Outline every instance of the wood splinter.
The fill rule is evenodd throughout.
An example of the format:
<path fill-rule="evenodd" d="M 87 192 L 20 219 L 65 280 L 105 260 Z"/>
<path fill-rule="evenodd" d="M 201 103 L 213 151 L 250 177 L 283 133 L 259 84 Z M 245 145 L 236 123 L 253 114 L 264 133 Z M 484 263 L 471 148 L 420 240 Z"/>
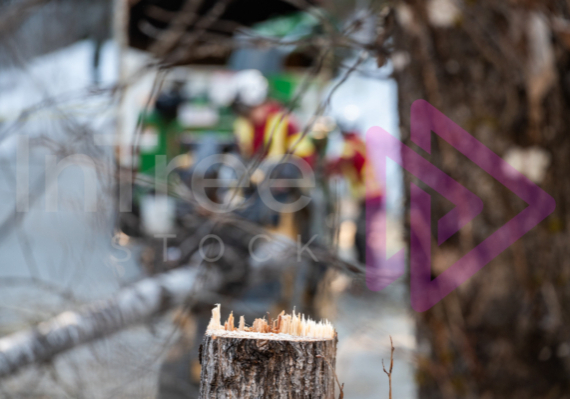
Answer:
<path fill-rule="evenodd" d="M 212 316 L 200 350 L 201 374 L 201 399 L 241 398 L 245 399 L 262 398 L 287 398 L 298 399 L 318 398 L 333 399 L 335 388 L 335 371 L 337 335 L 332 324 L 325 320 L 318 322 L 294 312 L 290 315 L 282 312 L 275 320 L 255 319 L 251 327 L 246 326 L 244 316 L 240 317 L 237 329 L 233 312 L 222 326 L 219 304 L 212 311 Z"/>

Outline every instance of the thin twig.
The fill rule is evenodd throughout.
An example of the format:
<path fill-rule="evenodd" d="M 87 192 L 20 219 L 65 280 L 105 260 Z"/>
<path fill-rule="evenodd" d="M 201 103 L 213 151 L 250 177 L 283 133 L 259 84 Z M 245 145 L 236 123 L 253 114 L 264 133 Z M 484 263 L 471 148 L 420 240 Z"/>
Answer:
<path fill-rule="evenodd" d="M 390 336 L 391 349 L 390 358 L 390 364 L 389 371 L 387 371 L 384 365 L 383 358 L 382 361 L 383 371 L 385 372 L 388 377 L 389 381 L 389 399 L 392 399 L 392 380 L 393 360 L 393 356 L 395 349 L 393 343 L 392 337 Z"/>

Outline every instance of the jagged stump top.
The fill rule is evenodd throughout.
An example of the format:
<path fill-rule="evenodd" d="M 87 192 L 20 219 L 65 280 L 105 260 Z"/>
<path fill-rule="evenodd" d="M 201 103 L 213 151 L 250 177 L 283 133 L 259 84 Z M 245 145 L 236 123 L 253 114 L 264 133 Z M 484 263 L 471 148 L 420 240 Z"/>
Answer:
<path fill-rule="evenodd" d="M 287 314 L 283 311 L 275 320 L 269 319 L 256 319 L 251 327 L 246 327 L 244 316 L 240 317 L 238 327 L 235 327 L 235 320 L 232 312 L 225 323 L 221 325 L 220 305 L 216 305 L 212 311 L 212 317 L 207 329 L 206 334 L 210 336 L 249 339 L 264 339 L 275 340 L 298 341 L 331 340 L 335 339 L 336 333 L 331 323 L 326 320 L 317 322 L 301 314 L 296 314 L 294 310 L 291 315 Z"/>

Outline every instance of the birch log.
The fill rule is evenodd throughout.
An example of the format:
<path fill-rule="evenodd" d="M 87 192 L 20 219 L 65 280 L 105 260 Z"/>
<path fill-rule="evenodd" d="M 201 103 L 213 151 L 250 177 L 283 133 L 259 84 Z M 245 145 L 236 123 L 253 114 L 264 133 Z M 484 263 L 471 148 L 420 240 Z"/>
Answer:
<path fill-rule="evenodd" d="M 280 314 L 277 320 L 268 322 L 263 319 L 257 319 L 252 327 L 246 327 L 242 316 L 238 328 L 234 327 L 233 314 L 223 326 L 219 321 L 219 307 L 214 309 L 212 320 L 204 338 L 200 352 L 201 372 L 201 399 L 262 399 L 307 399 L 311 398 L 334 399 L 336 347 L 337 337 L 333 327 L 327 322 L 316 323 L 301 316 Z"/>
<path fill-rule="evenodd" d="M 77 346 L 116 332 L 128 326 L 145 320 L 152 316 L 183 302 L 192 291 L 196 278 L 196 268 L 180 268 L 159 276 L 144 279 L 122 290 L 113 298 L 92 304 L 78 311 L 66 311 L 55 317 L 32 328 L 9 335 L 0 339 L 0 378 L 8 375 L 27 365 L 49 361 L 58 354 Z"/>

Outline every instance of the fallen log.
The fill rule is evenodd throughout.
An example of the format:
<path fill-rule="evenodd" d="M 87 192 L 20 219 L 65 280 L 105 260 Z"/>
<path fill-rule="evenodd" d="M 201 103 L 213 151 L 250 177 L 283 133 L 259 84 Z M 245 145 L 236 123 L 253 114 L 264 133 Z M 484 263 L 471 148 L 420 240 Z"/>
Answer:
<path fill-rule="evenodd" d="M 64 311 L 56 317 L 24 330 L 0 338 L 0 378 L 7 376 L 28 365 L 46 363 L 52 360 L 59 354 L 83 344 L 89 343 L 151 318 L 182 303 L 194 291 L 199 294 L 201 301 L 208 300 L 210 293 L 215 293 L 223 282 L 223 275 L 208 280 L 208 287 L 196 286 L 196 267 L 184 266 L 165 273 L 155 275 L 123 289 L 109 299 L 101 300 L 77 310 Z M 305 257 L 310 256 L 307 252 L 300 254 L 294 243 L 282 241 L 275 237 L 275 242 L 271 241 L 267 250 L 277 254 L 275 261 L 259 264 L 250 259 L 247 261 L 254 263 L 254 269 L 259 276 L 271 269 L 282 270 L 284 263 L 278 262 L 287 259 L 299 260 L 299 256 Z M 361 276 L 362 272 L 358 267 L 344 263 L 324 249 L 317 246 L 313 251 L 320 261 L 328 265 L 337 265 L 341 270 L 355 273 Z M 244 232 L 240 238 L 251 237 Z M 227 224 L 223 230 L 229 230 Z"/>
<path fill-rule="evenodd" d="M 234 326 L 233 313 L 222 327 L 220 320 L 219 304 L 213 311 L 212 319 L 204 338 L 200 352 L 201 372 L 201 383 L 200 390 L 202 399 L 224 399 L 228 398 L 251 399 L 306 399 L 313 398 L 334 399 L 334 393 L 336 350 L 337 334 L 329 322 L 316 322 L 294 313 L 290 315 L 280 314 L 276 320 L 256 319 L 252 327 L 246 327 L 242 315 L 238 328 Z"/>
<path fill-rule="evenodd" d="M 162 275 L 144 279 L 133 285 L 123 289 L 110 299 L 96 302 L 77 311 L 66 311 L 51 319 L 31 328 L 0 338 L 0 378 L 8 375 L 27 365 L 38 364 L 49 361 L 60 353 L 77 346 L 117 332 L 124 328 L 147 319 L 183 302 L 191 292 L 196 280 L 197 268 L 178 268 Z"/>

